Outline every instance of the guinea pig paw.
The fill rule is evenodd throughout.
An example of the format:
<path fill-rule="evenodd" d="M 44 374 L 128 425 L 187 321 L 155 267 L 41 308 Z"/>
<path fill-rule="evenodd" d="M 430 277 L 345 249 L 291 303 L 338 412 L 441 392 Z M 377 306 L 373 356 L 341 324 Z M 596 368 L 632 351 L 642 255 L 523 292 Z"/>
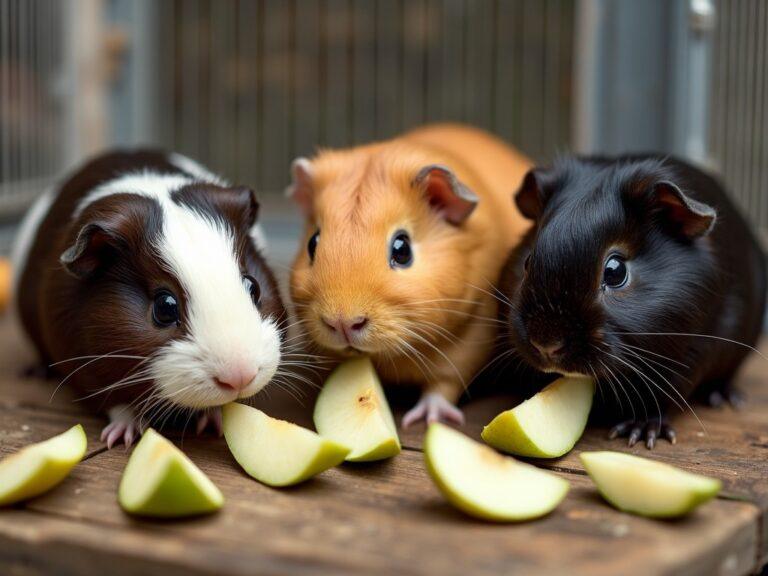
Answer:
<path fill-rule="evenodd" d="M 653 418 L 646 420 L 627 420 L 616 425 L 609 431 L 609 439 L 614 439 L 620 437 L 626 437 L 628 440 L 628 446 L 632 447 L 641 439 L 645 439 L 645 444 L 648 449 L 654 449 L 658 438 L 664 438 L 672 444 L 676 444 L 676 432 L 666 419 Z"/>
<path fill-rule="evenodd" d="M 214 431 L 217 437 L 221 437 L 223 435 L 222 414 L 220 406 L 215 408 L 203 411 L 198 414 L 197 419 L 196 432 L 199 437 L 207 428 L 211 427 Z"/>
<path fill-rule="evenodd" d="M 106 441 L 108 450 L 122 442 L 125 446 L 126 450 L 130 448 L 135 440 L 140 436 L 140 432 L 138 424 L 134 421 L 127 422 L 125 421 L 112 421 L 102 430 L 101 437 L 101 441 Z"/>
<path fill-rule="evenodd" d="M 132 410 L 128 407 L 124 405 L 116 406 L 109 410 L 110 423 L 103 429 L 100 437 L 101 441 L 105 441 L 108 449 L 122 442 L 125 446 L 126 450 L 130 448 L 135 440 L 142 435 L 142 430 Z"/>
<path fill-rule="evenodd" d="M 403 416 L 402 421 L 402 427 L 407 428 L 419 421 L 425 420 L 427 424 L 437 422 L 454 423 L 460 425 L 464 425 L 464 416 L 462 411 L 440 394 L 435 392 L 430 392 L 424 394 L 416 405 Z"/>

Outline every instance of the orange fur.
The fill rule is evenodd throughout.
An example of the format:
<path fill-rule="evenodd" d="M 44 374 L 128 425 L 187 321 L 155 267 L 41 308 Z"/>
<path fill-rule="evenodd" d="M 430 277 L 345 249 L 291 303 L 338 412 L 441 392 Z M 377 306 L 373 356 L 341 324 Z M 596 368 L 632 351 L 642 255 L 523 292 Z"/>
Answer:
<path fill-rule="evenodd" d="M 342 150 L 322 150 L 312 161 L 312 215 L 306 223 L 305 236 L 291 273 L 291 294 L 299 316 L 312 339 L 326 350 L 335 348 L 320 317 L 370 317 L 369 334 L 362 351 L 370 354 L 385 382 L 409 382 L 442 394 L 453 403 L 486 359 L 495 336 L 496 300 L 490 295 L 508 253 L 529 226 L 514 205 L 512 196 L 532 163 L 492 135 L 470 127 L 443 124 L 420 128 L 388 141 Z M 475 211 L 459 226 L 451 225 L 435 212 L 412 182 L 419 170 L 430 163 L 448 166 L 480 199 Z M 410 269 L 390 269 L 387 256 L 391 237 L 398 228 L 407 231 L 413 240 L 414 262 Z M 321 232 L 314 263 L 310 264 L 305 244 L 318 228 Z"/>

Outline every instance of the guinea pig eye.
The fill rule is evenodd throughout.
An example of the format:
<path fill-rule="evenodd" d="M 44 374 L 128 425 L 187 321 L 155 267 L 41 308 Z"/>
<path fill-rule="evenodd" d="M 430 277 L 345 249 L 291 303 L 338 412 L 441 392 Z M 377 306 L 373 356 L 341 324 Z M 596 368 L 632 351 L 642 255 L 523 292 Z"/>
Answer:
<path fill-rule="evenodd" d="M 315 257 L 315 253 L 318 245 L 320 232 L 318 231 L 313 234 L 310 238 L 307 245 L 307 249 L 309 257 L 311 262 L 313 262 Z"/>
<path fill-rule="evenodd" d="M 170 291 L 161 291 L 156 294 L 153 302 L 152 315 L 153 320 L 156 325 L 163 328 L 173 325 L 179 326 L 180 320 L 180 311 L 176 297 Z"/>
<path fill-rule="evenodd" d="M 407 268 L 413 263 L 413 253 L 411 247 L 410 239 L 407 233 L 403 231 L 398 231 L 393 237 L 390 248 L 390 268 Z"/>
<path fill-rule="evenodd" d="M 243 285 L 245 289 L 249 294 L 252 300 L 254 305 L 258 306 L 260 301 L 260 297 L 261 293 L 259 284 L 252 276 L 248 275 L 243 275 Z"/>
<path fill-rule="evenodd" d="M 625 260 L 619 256 L 614 255 L 608 258 L 605 265 L 603 273 L 603 285 L 615 289 L 623 287 L 627 283 L 628 277 L 628 272 Z"/>

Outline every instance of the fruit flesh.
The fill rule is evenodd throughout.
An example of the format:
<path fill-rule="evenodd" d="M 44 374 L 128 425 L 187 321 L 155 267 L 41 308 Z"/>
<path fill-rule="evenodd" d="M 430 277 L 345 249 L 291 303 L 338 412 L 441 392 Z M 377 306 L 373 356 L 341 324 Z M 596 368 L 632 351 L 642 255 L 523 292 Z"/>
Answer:
<path fill-rule="evenodd" d="M 663 463 L 623 453 L 605 451 L 603 452 L 585 452 L 580 455 L 585 468 L 605 499 L 610 503 L 621 510 L 645 516 L 661 518 L 670 518 L 683 515 L 716 496 L 722 484 L 717 480 L 685 471 Z"/>
<path fill-rule="evenodd" d="M 583 433 L 586 426 L 594 394 L 594 382 L 588 378 L 568 378 L 564 377 L 552 382 L 540 392 L 514 408 L 498 415 L 484 429 L 482 433 L 483 440 L 492 446 L 507 453 L 528 457 L 551 458 L 559 457 L 571 450 Z"/>
<path fill-rule="evenodd" d="M 568 482 L 555 475 L 498 453 L 489 447 L 476 442 L 456 431 L 439 423 L 429 425 L 424 446 L 425 462 L 429 473 L 437 486 L 449 502 L 466 513 L 479 518 L 496 521 L 524 521 L 540 517 L 550 512 L 563 500 L 569 488 Z"/>
<path fill-rule="evenodd" d="M 318 432 L 324 436 L 352 448 L 346 459 L 350 461 L 373 461 L 391 457 L 400 453 L 401 447 L 395 422 L 379 380 L 372 363 L 368 357 L 359 357 L 345 362 L 338 366 L 327 380 L 316 402 L 314 413 L 314 421 Z"/>
<path fill-rule="evenodd" d="M 87 449 L 87 440 L 82 426 L 78 424 L 67 431 L 42 442 L 28 446 L 0 461 L 0 506 L 8 505 L 37 496 L 51 489 L 65 479 L 75 465 L 81 461 Z"/>
<path fill-rule="evenodd" d="M 271 418 L 259 410 L 242 404 L 233 403 L 223 407 L 223 425 L 225 439 L 235 459 L 250 476 L 266 484 L 277 487 L 293 485 L 306 480 L 328 469 L 341 463 L 349 452 L 347 447 L 287 421 Z"/>
<path fill-rule="evenodd" d="M 219 490 L 201 470 L 179 449 L 153 429 L 149 429 L 145 433 L 133 452 L 124 472 L 120 485 L 118 497 L 120 505 L 129 513 L 146 516 L 165 517 L 177 517 L 202 514 L 218 510 L 223 504 L 223 496 Z"/>

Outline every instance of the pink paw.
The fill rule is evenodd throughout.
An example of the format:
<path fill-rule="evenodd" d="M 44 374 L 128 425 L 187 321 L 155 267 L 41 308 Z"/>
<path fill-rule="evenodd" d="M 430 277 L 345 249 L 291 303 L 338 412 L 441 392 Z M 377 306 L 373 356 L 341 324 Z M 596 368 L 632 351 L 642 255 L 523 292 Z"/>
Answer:
<path fill-rule="evenodd" d="M 427 424 L 437 422 L 454 423 L 460 425 L 464 425 L 464 416 L 462 411 L 440 394 L 435 392 L 424 393 L 416 405 L 403 416 L 402 423 L 403 428 L 407 428 L 418 421 L 425 420 Z"/>
<path fill-rule="evenodd" d="M 222 414 L 220 406 L 198 413 L 196 431 L 197 435 L 201 435 L 207 428 L 211 427 L 214 431 L 217 437 L 221 437 L 223 435 Z"/>
<path fill-rule="evenodd" d="M 135 439 L 139 437 L 142 432 L 132 410 L 124 406 L 118 406 L 109 410 L 110 423 L 103 429 L 100 437 L 101 441 L 105 441 L 108 449 L 122 442 L 127 449 L 131 447 Z"/>

